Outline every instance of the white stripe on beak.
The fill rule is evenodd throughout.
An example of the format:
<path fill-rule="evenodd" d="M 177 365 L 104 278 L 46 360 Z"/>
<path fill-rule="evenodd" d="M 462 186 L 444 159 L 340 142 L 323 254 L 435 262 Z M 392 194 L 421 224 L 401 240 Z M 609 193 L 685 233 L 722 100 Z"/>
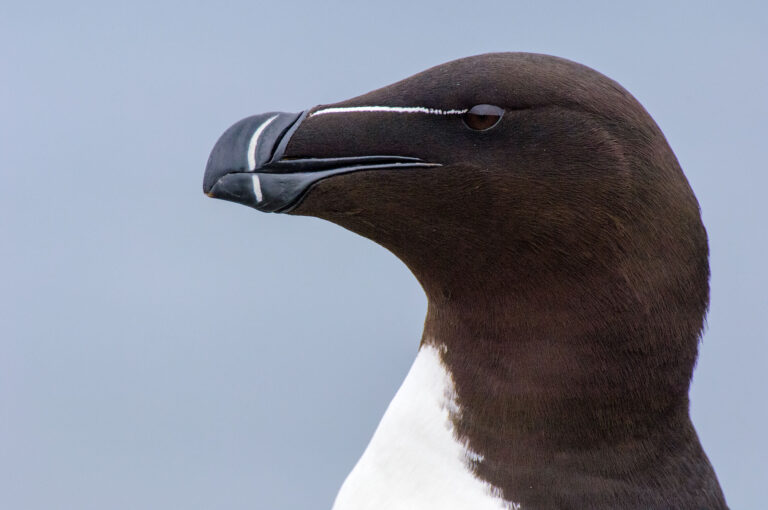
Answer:
<path fill-rule="evenodd" d="M 263 196 L 260 184 L 260 180 L 258 174 L 252 174 L 252 182 L 254 194 L 256 198 L 257 202 L 261 202 L 263 200 Z"/>
<path fill-rule="evenodd" d="M 275 115 L 267 120 L 256 129 L 251 138 L 249 143 L 248 150 L 248 166 L 250 171 L 254 171 L 256 167 L 256 151 L 259 137 L 267 126 L 279 116 Z M 259 193 L 260 196 L 260 190 Z"/>

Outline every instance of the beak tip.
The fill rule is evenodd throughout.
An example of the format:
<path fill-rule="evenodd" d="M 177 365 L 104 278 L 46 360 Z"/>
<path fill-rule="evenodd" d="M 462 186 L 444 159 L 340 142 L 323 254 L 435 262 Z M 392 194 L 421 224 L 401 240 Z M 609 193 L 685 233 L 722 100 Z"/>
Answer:
<path fill-rule="evenodd" d="M 303 113 L 291 113 L 269 112 L 245 118 L 235 123 L 223 133 L 215 144 L 210 154 L 204 174 L 203 183 L 203 192 L 209 196 L 219 198 L 214 192 L 215 185 L 228 174 L 252 172 L 266 163 L 277 149 L 276 144 L 282 139 L 282 135 L 289 129 L 302 117 Z"/>
<path fill-rule="evenodd" d="M 251 207 L 255 207 L 258 202 L 254 192 L 252 174 L 244 173 L 233 173 L 225 175 L 215 182 L 211 189 L 204 193 L 209 197 L 237 203 Z"/>

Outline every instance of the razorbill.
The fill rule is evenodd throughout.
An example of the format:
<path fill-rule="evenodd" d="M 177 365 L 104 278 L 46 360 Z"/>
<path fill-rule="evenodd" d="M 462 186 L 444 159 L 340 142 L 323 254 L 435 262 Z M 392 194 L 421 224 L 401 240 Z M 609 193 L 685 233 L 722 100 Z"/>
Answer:
<path fill-rule="evenodd" d="M 416 276 L 428 297 L 428 312 L 417 358 L 364 453 L 337 495 L 334 510 L 573 509 L 727 509 L 720 486 L 689 418 L 688 392 L 709 297 L 708 243 L 696 198 L 662 132 L 641 105 L 622 86 L 589 68 L 561 58 L 527 53 L 496 53 L 465 58 L 434 67 L 395 84 L 340 103 L 317 106 L 298 114 L 272 112 L 243 119 L 225 132 L 214 147 L 205 170 L 204 191 L 212 197 L 235 201 L 263 211 L 322 217 L 377 242 L 398 256 Z"/>

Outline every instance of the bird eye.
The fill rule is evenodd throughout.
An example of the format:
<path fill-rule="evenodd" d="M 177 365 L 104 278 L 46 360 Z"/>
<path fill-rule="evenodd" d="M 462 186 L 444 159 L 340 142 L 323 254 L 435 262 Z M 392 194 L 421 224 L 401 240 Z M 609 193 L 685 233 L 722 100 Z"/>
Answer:
<path fill-rule="evenodd" d="M 497 125 L 503 115 L 504 111 L 503 109 L 497 106 L 485 104 L 481 104 L 473 107 L 464 114 L 464 123 L 471 129 L 479 131 L 485 131 Z"/>

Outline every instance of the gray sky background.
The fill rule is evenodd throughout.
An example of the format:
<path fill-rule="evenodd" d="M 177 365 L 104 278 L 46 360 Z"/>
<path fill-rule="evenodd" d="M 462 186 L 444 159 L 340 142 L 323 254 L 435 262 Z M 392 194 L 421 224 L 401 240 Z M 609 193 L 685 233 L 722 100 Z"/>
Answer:
<path fill-rule="evenodd" d="M 532 51 L 559 55 L 592 66 L 623 84 L 645 105 L 665 132 L 698 196 L 711 241 L 712 304 L 692 392 L 693 419 L 733 509 L 763 507 L 768 472 L 767 333 L 768 167 L 768 9 L 765 2 L 640 2 L 390 1 L 377 3 L 329 1 L 137 2 L 7 2 L 0 6 L 0 468 L 0 509 L 329 509 L 337 489 L 361 453 L 386 406 L 407 371 L 418 345 L 427 301 L 416 282 L 396 258 L 375 244 L 320 220 L 261 214 L 244 207 L 205 198 L 200 187 L 208 151 L 225 128 L 245 115 L 272 110 L 293 111 L 358 95 L 450 59 L 490 51 Z"/>

